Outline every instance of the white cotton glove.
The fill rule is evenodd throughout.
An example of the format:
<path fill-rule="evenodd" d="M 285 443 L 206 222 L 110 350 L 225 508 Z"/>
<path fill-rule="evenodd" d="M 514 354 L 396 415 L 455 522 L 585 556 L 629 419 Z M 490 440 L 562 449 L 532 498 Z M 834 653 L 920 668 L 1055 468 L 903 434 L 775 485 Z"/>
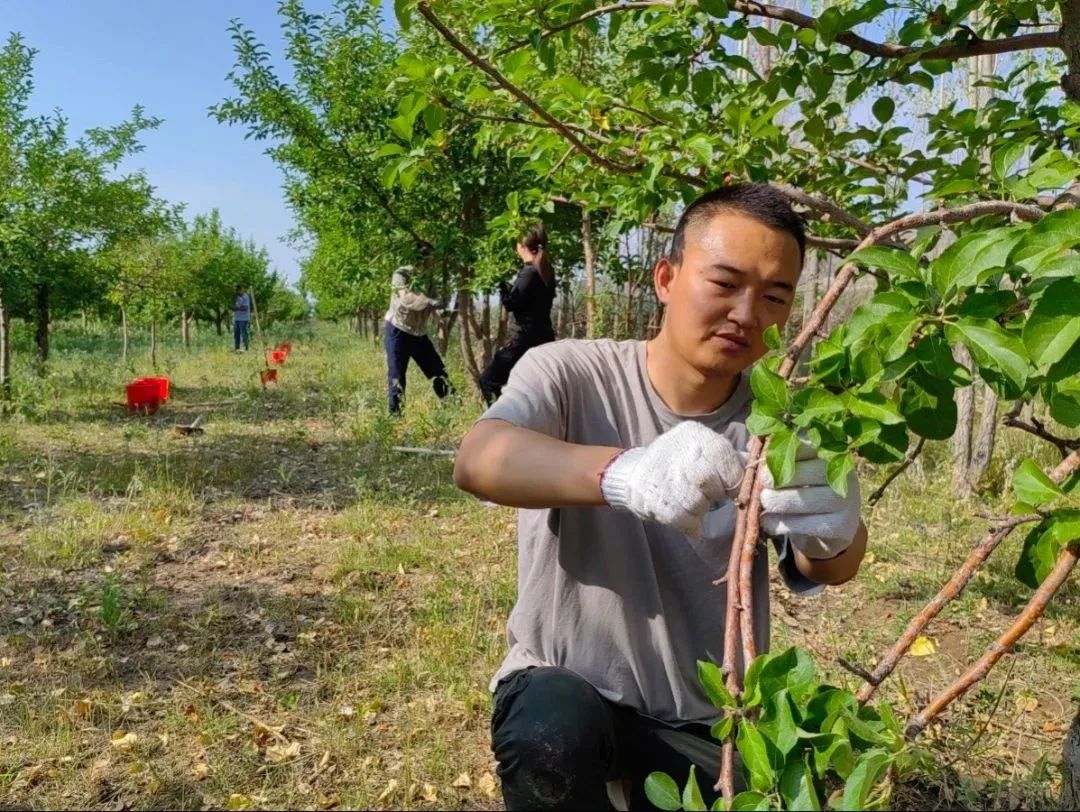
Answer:
<path fill-rule="evenodd" d="M 686 421 L 663 434 L 647 446 L 628 449 L 616 456 L 601 475 L 601 489 L 605 500 L 614 509 L 630 512 L 642 519 L 670 526 L 695 539 L 700 537 L 705 516 L 715 502 L 724 498 L 732 498 L 737 494 L 744 472 L 744 461 L 725 437 L 698 422 Z"/>
<path fill-rule="evenodd" d="M 764 532 L 772 536 L 787 536 L 793 545 L 809 558 L 820 559 L 832 558 L 847 549 L 853 541 L 861 520 L 860 512 L 861 504 L 858 479 L 854 472 L 849 473 L 847 497 L 841 497 L 829 486 L 826 474 L 827 462 L 816 456 L 815 448 L 804 442 L 799 448 L 793 480 L 783 488 L 777 488 L 768 468 L 762 464 L 760 479 L 763 488 L 761 495 L 762 512 L 761 525 Z"/>

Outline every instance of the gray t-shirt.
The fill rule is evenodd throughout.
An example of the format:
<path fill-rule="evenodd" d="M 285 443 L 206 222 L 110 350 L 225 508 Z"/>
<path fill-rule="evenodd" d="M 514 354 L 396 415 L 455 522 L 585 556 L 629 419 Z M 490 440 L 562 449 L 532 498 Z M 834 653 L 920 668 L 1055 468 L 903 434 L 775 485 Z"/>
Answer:
<path fill-rule="evenodd" d="M 508 621 L 509 653 L 491 683 L 491 689 L 514 672 L 532 666 L 560 666 L 581 675 L 606 698 L 667 722 L 713 721 L 719 716 L 696 680 L 696 660 L 722 662 L 726 588 L 712 583 L 725 575 L 736 514 L 734 503 L 725 499 L 707 515 L 703 539 L 694 542 L 676 530 L 605 507 L 519 510 L 518 600 Z M 752 400 L 747 375 L 743 375 L 731 397 L 712 414 L 687 418 L 672 412 L 655 392 L 646 370 L 644 341 L 566 340 L 531 349 L 515 367 L 501 397 L 480 419 L 498 419 L 574 444 L 628 447 L 645 445 L 683 420 L 697 420 L 723 434 L 737 450 L 744 451 L 751 437 L 744 424 Z M 757 651 L 766 651 L 769 637 L 768 558 L 763 549 L 754 565 L 754 627 Z M 805 593 L 819 588 L 799 575 L 780 544 L 781 570 L 792 589 Z"/>

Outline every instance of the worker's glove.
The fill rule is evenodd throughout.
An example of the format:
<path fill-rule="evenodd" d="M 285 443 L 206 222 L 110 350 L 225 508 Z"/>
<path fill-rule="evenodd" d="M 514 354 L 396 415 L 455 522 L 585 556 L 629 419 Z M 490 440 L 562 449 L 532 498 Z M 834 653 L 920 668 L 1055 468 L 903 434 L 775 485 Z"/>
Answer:
<path fill-rule="evenodd" d="M 840 497 L 828 484 L 826 474 L 827 462 L 817 457 L 813 447 L 804 441 L 798 451 L 793 481 L 778 489 L 768 468 L 762 463 L 760 478 L 763 487 L 761 495 L 762 514 L 761 525 L 763 531 L 772 536 L 787 536 L 792 544 L 809 558 L 820 559 L 832 558 L 845 550 L 852 542 L 860 524 L 860 496 L 858 479 L 854 472 L 849 473 L 847 497 Z"/>
<path fill-rule="evenodd" d="M 642 519 L 670 526 L 693 538 L 700 537 L 705 516 L 715 502 L 737 495 L 744 469 L 743 459 L 725 437 L 697 422 L 686 421 L 660 436 L 647 446 L 628 449 L 616 455 L 601 474 L 601 491 L 606 502 L 615 509 L 630 512 Z"/>

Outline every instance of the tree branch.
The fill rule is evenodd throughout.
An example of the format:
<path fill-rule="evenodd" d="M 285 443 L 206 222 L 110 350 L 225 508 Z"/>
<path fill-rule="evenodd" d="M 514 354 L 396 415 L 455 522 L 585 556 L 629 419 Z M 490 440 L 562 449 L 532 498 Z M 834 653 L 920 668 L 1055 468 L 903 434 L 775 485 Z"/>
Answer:
<path fill-rule="evenodd" d="M 459 51 L 468 61 L 488 75 L 504 89 L 516 98 L 541 119 L 555 129 L 569 142 L 596 164 L 610 171 L 620 174 L 636 174 L 642 167 L 622 164 L 610 160 L 597 152 L 580 140 L 573 131 L 549 113 L 529 96 L 513 84 L 489 63 L 474 52 L 443 24 L 431 9 L 428 3 L 423 0 L 417 6 L 418 11 L 452 47 Z"/>
<path fill-rule="evenodd" d="M 880 500 L 888 486 L 913 463 L 923 449 L 925 442 L 925 438 L 920 437 L 917 443 L 906 455 L 904 460 L 897 465 L 884 481 L 867 499 L 867 504 L 873 506 Z"/>
<path fill-rule="evenodd" d="M 1031 423 L 1026 422 L 1014 415 L 1008 413 L 1003 420 L 1004 425 L 1025 431 L 1054 445 L 1061 454 L 1063 458 L 1068 456 L 1071 451 L 1080 448 L 1080 439 L 1069 439 L 1060 437 L 1048 432 L 1040 421 L 1033 417 Z"/>
<path fill-rule="evenodd" d="M 1035 592 L 1013 624 L 988 648 L 986 652 L 971 668 L 937 696 L 909 722 L 904 734 L 910 739 L 914 738 L 953 701 L 963 695 L 970 687 L 983 679 L 989 671 L 1015 644 L 1043 614 L 1049 602 L 1065 582 L 1080 556 L 1080 545 L 1074 542 L 1062 550 L 1053 569 Z"/>
<path fill-rule="evenodd" d="M 1010 517 L 995 525 L 972 551 L 950 580 L 911 622 L 894 645 L 879 661 L 872 673 L 873 679 L 861 688 L 857 696 L 860 703 L 864 703 L 872 697 L 876 689 L 892 672 L 918 636 L 949 602 L 960 594 L 977 571 L 1009 533 L 1017 526 L 1031 520 L 1030 516 Z M 1080 450 L 1076 450 L 1051 472 L 1050 477 L 1056 484 L 1061 482 L 1080 466 Z"/>
<path fill-rule="evenodd" d="M 917 61 L 962 59 L 978 56 L 1036 49 L 1063 48 L 1061 35 L 1057 32 L 1041 32 L 994 40 L 972 39 L 964 43 L 922 48 L 875 42 L 849 31 L 836 34 L 836 42 L 855 51 L 879 58 L 898 59 L 915 56 Z M 784 21 L 798 28 L 817 30 L 818 22 L 816 18 L 791 9 L 745 0 L 733 0 L 728 4 L 731 10 L 740 14 Z M 633 2 L 615 3 L 595 8 L 573 19 L 542 31 L 539 37 L 546 38 L 584 23 L 590 20 L 613 13 L 673 7 L 673 0 L 637 0 Z M 500 56 L 531 44 L 531 40 L 519 40 L 495 53 Z"/>

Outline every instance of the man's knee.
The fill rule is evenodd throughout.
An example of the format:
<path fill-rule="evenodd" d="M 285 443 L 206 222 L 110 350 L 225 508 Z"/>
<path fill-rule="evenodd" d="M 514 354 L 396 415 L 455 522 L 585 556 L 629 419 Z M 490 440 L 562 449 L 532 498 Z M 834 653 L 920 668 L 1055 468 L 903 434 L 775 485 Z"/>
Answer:
<path fill-rule="evenodd" d="M 544 807 L 555 808 L 572 800 L 604 792 L 604 783 L 614 768 L 615 740 L 613 714 L 604 699 L 581 677 L 561 668 L 537 668 L 515 678 L 520 684 L 510 683 L 497 700 L 493 722 L 492 748 L 497 759 L 508 802 L 514 797 Z"/>

